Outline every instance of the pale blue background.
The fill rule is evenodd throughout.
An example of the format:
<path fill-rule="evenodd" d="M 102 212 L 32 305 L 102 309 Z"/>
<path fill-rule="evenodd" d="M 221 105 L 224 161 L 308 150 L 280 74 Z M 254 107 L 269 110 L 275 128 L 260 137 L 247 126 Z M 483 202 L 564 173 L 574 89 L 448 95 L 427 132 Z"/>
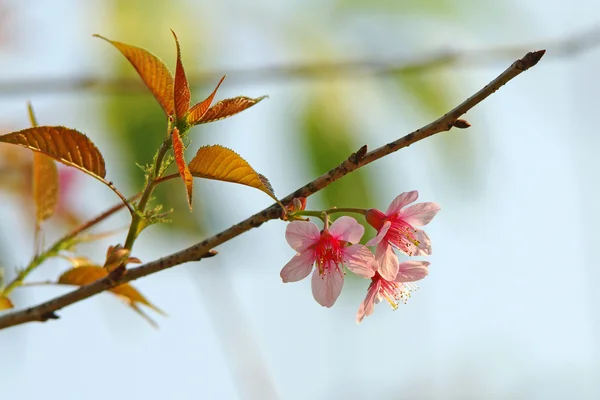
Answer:
<path fill-rule="evenodd" d="M 309 282 L 283 285 L 278 272 L 293 254 L 284 239 L 285 224 L 277 220 L 219 247 L 219 257 L 172 269 L 134 283 L 145 295 L 169 314 L 169 318 L 156 317 L 161 329 L 155 330 L 109 295 L 102 295 L 60 311 L 60 321 L 22 326 L 0 332 L 0 399 L 307 399 L 512 398 L 535 399 L 600 397 L 600 296 L 598 292 L 597 227 L 600 222 L 598 182 L 600 167 L 598 131 L 600 47 L 575 56 L 551 58 L 551 47 L 547 59 L 512 82 L 465 116 L 474 126 L 448 135 L 469 135 L 479 180 L 476 187 L 458 186 L 446 174 L 448 166 L 436 161 L 435 136 L 368 167 L 378 176 L 383 208 L 401 191 L 419 189 L 423 201 L 437 201 L 443 209 L 427 229 L 434 247 L 430 274 L 408 304 L 393 312 L 384 303 L 359 326 L 354 317 L 368 282 L 351 282 L 332 310 L 320 308 L 311 297 Z M 419 44 L 397 43 L 385 15 L 364 15 L 340 28 L 324 2 L 229 1 L 214 5 L 193 3 L 189 10 L 168 13 L 179 18 L 160 26 L 147 26 L 147 36 L 169 37 L 168 27 L 175 27 L 191 62 L 195 32 L 198 27 L 194 19 L 210 20 L 214 38 L 226 47 L 215 55 L 214 65 L 248 67 L 302 60 L 302 55 L 289 54 L 277 32 L 299 15 L 309 21 L 303 29 L 364 30 L 366 35 L 379 35 L 383 40 L 373 54 L 421 55 L 444 48 L 472 48 L 554 42 L 578 33 L 599 22 L 600 8 L 593 0 L 505 2 L 473 2 L 456 25 L 425 18 L 406 21 Z M 117 54 L 90 34 L 98 32 L 110 37 L 110 2 L 84 1 L 6 1 L 14 12 L 7 29 L 14 43 L 0 52 L 1 80 L 103 73 L 102 61 Z M 242 93 L 253 97 L 268 93 L 271 99 L 243 114 L 205 129 L 203 140 L 233 147 L 270 180 L 279 194 L 287 194 L 311 178 L 300 155 L 290 154 L 296 142 L 292 109 L 298 94 L 319 83 L 296 81 L 223 85 L 218 98 Z M 41 122 L 75 127 L 89 134 L 107 158 L 109 178 L 127 188 L 127 177 L 119 175 L 119 152 L 114 143 L 103 137 L 103 118 L 94 112 L 99 96 L 87 93 L 13 95 L 0 97 L 0 119 L 15 130 L 27 126 L 24 102 L 32 99 Z M 207 195 L 216 214 L 211 227 L 215 233 L 270 204 L 266 195 L 244 188 L 218 183 L 198 182 L 196 196 Z M 365 128 L 364 140 L 372 149 L 425 124 L 430 119 L 408 105 L 357 101 L 358 111 L 376 116 Z M 15 209 L 14 199 L 3 197 L 0 211 L 4 250 L 14 266 L 25 266 L 31 255 L 31 232 Z M 452 68 L 445 75 L 452 84 L 457 103 L 476 91 L 511 63 L 498 61 L 470 68 Z M 199 237 L 164 235 L 151 227 L 139 240 L 134 255 L 148 261 L 203 239 Z M 91 216 L 116 200 L 110 192 L 91 180 L 82 180 L 79 207 Z M 19 289 L 15 302 L 24 307 L 63 292 L 62 288 Z M 67 268 L 64 262 L 51 262 L 31 278 L 45 279 Z M 128 222 L 125 214 L 104 225 L 118 228 Z M 362 55 L 347 42 L 339 54 Z M 101 259 L 104 250 L 90 247 L 90 254 Z"/>

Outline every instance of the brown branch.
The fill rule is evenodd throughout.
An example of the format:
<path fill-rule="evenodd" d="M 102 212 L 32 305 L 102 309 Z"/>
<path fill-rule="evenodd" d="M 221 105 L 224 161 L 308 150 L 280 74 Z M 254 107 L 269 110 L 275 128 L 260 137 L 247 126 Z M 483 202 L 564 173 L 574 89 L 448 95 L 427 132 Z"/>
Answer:
<path fill-rule="evenodd" d="M 280 218 L 282 210 L 278 204 L 273 205 L 233 226 L 228 229 L 187 248 L 157 260 L 129 270 L 124 275 L 116 270 L 105 278 L 33 307 L 11 313 L 0 317 L 0 329 L 35 321 L 44 321 L 58 318 L 55 312 L 65 307 L 95 295 L 113 287 L 166 269 L 186 262 L 197 261 L 216 254 L 213 248 L 237 236 L 270 220 Z M 449 130 L 454 127 L 464 128 L 468 126 L 467 122 L 458 118 L 460 117 L 518 75 L 537 64 L 544 54 L 545 50 L 527 53 L 522 59 L 517 60 L 507 69 L 487 85 L 448 113 L 429 124 L 395 141 L 367 153 L 365 145 L 338 166 L 282 199 L 282 204 L 287 204 L 297 197 L 308 197 L 351 172 L 374 161 L 435 134 Z"/>
<path fill-rule="evenodd" d="M 582 53 L 600 45 L 600 27 L 593 27 L 570 37 L 522 46 L 502 46 L 486 49 L 443 50 L 416 57 L 404 57 L 379 60 L 361 60 L 326 63 L 312 63 L 296 65 L 275 65 L 250 69 L 236 68 L 227 69 L 229 84 L 282 81 L 286 82 L 292 79 L 310 79 L 353 78 L 367 75 L 390 75 L 406 72 L 420 72 L 439 67 L 458 66 L 471 67 L 515 59 L 532 48 L 546 48 L 553 58 L 567 57 Z M 127 78 L 106 78 L 90 75 L 77 78 L 72 76 L 51 78 L 30 79 L 8 82 L 0 82 L 0 97 L 20 94 L 41 93 L 71 92 L 87 90 L 95 90 L 102 93 L 114 93 L 142 94 L 147 93 L 147 88 L 137 77 Z M 223 75 L 224 67 L 216 71 L 208 71 L 197 73 L 188 73 L 188 82 L 193 87 L 216 82 Z"/>

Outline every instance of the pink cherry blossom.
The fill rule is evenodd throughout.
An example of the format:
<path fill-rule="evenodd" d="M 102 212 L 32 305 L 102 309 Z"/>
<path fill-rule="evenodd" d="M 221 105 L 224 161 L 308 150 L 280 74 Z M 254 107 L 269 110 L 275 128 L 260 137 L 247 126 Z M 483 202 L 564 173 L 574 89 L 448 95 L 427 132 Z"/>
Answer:
<path fill-rule="evenodd" d="M 369 209 L 366 214 L 367 222 L 379 231 L 377 236 L 368 242 L 366 246 L 376 246 L 375 257 L 379 265 L 379 274 L 388 281 L 393 281 L 398 273 L 399 263 L 393 248 L 396 248 L 410 256 L 422 256 L 431 254 L 430 239 L 424 231 L 414 227 L 428 224 L 440 209 L 439 205 L 433 202 L 419 203 L 403 209 L 407 205 L 414 202 L 418 197 L 418 191 L 404 192 L 393 200 L 385 214 L 381 211 L 376 209 Z"/>
<path fill-rule="evenodd" d="M 312 290 L 313 296 L 318 303 L 325 307 L 332 307 L 341 292 L 344 280 L 343 265 L 351 271 L 366 278 L 372 278 L 377 268 L 373 254 L 366 246 L 358 244 L 364 233 L 364 227 L 353 218 L 346 216 L 341 216 L 329 228 L 320 231 L 316 224 L 308 221 L 294 221 L 288 224 L 286 231 L 286 239 L 289 244 L 297 253 L 284 267 L 280 274 L 283 282 L 293 282 L 298 281 L 308 276 L 315 264 L 316 267 L 312 276 Z"/>
<path fill-rule="evenodd" d="M 371 315 L 375 304 L 385 299 L 391 305 L 394 310 L 398 307 L 399 302 L 406 303 L 410 297 L 412 292 L 419 288 L 413 282 L 424 278 L 428 273 L 428 267 L 430 263 L 426 261 L 409 261 L 399 264 L 399 270 L 394 280 L 389 281 L 382 277 L 379 272 L 375 272 L 364 300 L 360 305 L 357 316 L 357 323 L 359 323 L 367 316 Z"/>

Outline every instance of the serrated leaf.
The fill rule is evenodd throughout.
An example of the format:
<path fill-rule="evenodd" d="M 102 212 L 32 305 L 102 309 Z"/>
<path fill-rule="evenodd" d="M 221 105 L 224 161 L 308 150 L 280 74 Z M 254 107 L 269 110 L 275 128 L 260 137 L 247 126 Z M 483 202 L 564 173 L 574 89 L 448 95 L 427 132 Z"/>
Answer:
<path fill-rule="evenodd" d="M 203 116 L 193 124 L 202 124 L 216 121 L 230 117 L 253 106 L 269 96 L 264 96 L 257 98 L 251 98 L 243 96 L 238 96 L 238 97 L 222 100 L 216 103 L 213 107 L 209 108 Z"/>
<path fill-rule="evenodd" d="M 225 79 L 226 75 L 224 75 L 219 82 L 211 94 L 204 100 L 198 103 L 191 108 L 188 115 L 187 119 L 189 124 L 192 125 L 198 124 L 201 119 L 205 114 L 211 105 L 216 93 L 224 79 Z"/>
<path fill-rule="evenodd" d="M 10 299 L 9 298 L 4 296 L 0 296 L 0 311 L 5 310 L 12 309 L 14 306 Z"/>
<path fill-rule="evenodd" d="M 167 116 L 174 114 L 174 84 L 172 75 L 164 63 L 156 56 L 142 48 L 111 40 L 96 34 L 94 36 L 102 39 L 110 43 L 118 49 L 128 60 L 133 66 L 152 93 L 163 109 Z"/>
<path fill-rule="evenodd" d="M 196 177 L 236 183 L 256 188 L 264 192 L 274 199 L 277 200 L 271 186 L 266 177 L 256 172 L 243 158 L 233 151 L 220 145 L 202 146 L 198 151 L 196 155 L 188 165 L 191 174 Z"/>
<path fill-rule="evenodd" d="M 58 173 L 57 168 L 53 160 L 49 157 L 41 153 L 35 152 L 33 160 L 33 192 L 36 208 L 36 218 L 38 223 L 47 219 L 53 215 L 58 202 L 59 185 L 58 184 Z"/>
<path fill-rule="evenodd" d="M 99 266 L 91 266 L 87 265 L 70 269 L 63 273 L 59 278 L 57 283 L 67 285 L 83 286 L 94 282 L 107 276 L 110 273 L 105 269 Z M 148 319 L 139 309 L 138 304 L 143 304 L 161 314 L 164 315 L 166 314 L 147 300 L 139 291 L 129 284 L 123 284 L 109 290 L 132 308 L 143 316 Z M 154 323 L 150 319 L 149 322 Z"/>
<path fill-rule="evenodd" d="M 60 126 L 39 126 L 6 134 L 0 136 L 0 142 L 4 142 L 21 146 L 44 154 L 66 165 L 77 168 L 93 176 L 104 178 L 106 174 L 104 159 L 99 150 L 87 136 L 76 130 Z"/>
<path fill-rule="evenodd" d="M 171 30 L 175 40 L 177 49 L 177 61 L 174 85 L 174 103 L 176 119 L 181 120 L 185 115 L 190 107 L 190 103 L 191 95 L 188 82 L 181 59 L 181 55 L 180 46 L 175 32 Z"/>
<path fill-rule="evenodd" d="M 172 138 L 173 150 L 177 167 L 180 175 L 182 178 L 185 185 L 188 204 L 191 211 L 192 207 L 193 181 L 193 177 L 185 161 L 184 156 L 184 145 L 182 140 L 179 134 L 179 130 L 175 127 L 172 133 Z"/>

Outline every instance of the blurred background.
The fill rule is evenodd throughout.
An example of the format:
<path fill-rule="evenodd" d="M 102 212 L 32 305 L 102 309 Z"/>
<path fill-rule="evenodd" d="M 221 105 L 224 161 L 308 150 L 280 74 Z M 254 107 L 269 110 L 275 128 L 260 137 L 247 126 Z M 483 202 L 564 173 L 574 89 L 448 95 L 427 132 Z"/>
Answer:
<path fill-rule="evenodd" d="M 499 399 L 600 398 L 600 303 L 596 224 L 600 223 L 598 176 L 599 167 L 597 121 L 600 56 L 599 6 L 596 1 L 352 0 L 290 1 L 150 1 L 0 0 L 0 128 L 6 132 L 29 127 L 25 102 L 32 101 L 40 124 L 69 126 L 89 135 L 105 156 L 109 178 L 128 196 L 139 191 L 144 176 L 136 164 L 149 163 L 165 132 L 163 111 L 118 51 L 92 34 L 148 48 L 174 69 L 175 48 L 169 27 L 177 31 L 195 102 L 206 98 L 222 74 L 229 74 L 216 98 L 269 95 L 269 99 L 233 118 L 192 129 L 188 161 L 200 145 L 218 143 L 236 150 L 257 170 L 268 177 L 281 198 L 337 164 L 365 143 L 373 149 L 428 123 L 474 93 L 528 51 L 546 47 L 547 55 L 537 67 L 516 78 L 465 116 L 473 127 L 439 134 L 363 168 L 309 199 L 309 207 L 386 207 L 398 193 L 418 189 L 421 201 L 437 201 L 443 209 L 427 228 L 433 244 L 430 273 L 411 300 L 393 313 L 384 302 L 359 326 L 354 319 L 369 282 L 348 276 L 344 291 L 332 310 L 320 307 L 312 298 L 309 280 L 283 285 L 278 272 L 295 253 L 284 240 L 285 222 L 275 220 L 218 248 L 218 257 L 183 265 L 134 282 L 134 286 L 168 314 L 166 318 L 148 311 L 160 326 L 157 330 L 107 293 L 60 311 L 60 320 L 0 330 L 0 399 L 8 399 L 413 399 Z M 148 228 L 136 243 L 133 255 L 147 262 L 200 241 L 272 204 L 259 190 L 218 182 L 195 180 L 194 213 L 188 211 L 182 183 L 174 180 L 156 189 L 157 200 L 175 209 L 172 225 Z M 29 177 L 31 153 L 0 145 L 0 260 L 8 280 L 32 258 L 34 217 Z M 46 244 L 119 201 L 110 190 L 77 171 L 62 168 L 61 209 L 44 228 Z M 12 297 L 17 309 L 33 305 L 70 290 L 64 287 L 17 288 Z M 78 248 L 78 253 L 102 263 L 108 245 L 124 240 L 126 230 L 116 236 Z M 55 279 L 70 265 L 55 258 L 32 273 L 30 281 Z M 126 227 L 130 219 L 125 211 L 102 224 L 96 232 Z"/>

